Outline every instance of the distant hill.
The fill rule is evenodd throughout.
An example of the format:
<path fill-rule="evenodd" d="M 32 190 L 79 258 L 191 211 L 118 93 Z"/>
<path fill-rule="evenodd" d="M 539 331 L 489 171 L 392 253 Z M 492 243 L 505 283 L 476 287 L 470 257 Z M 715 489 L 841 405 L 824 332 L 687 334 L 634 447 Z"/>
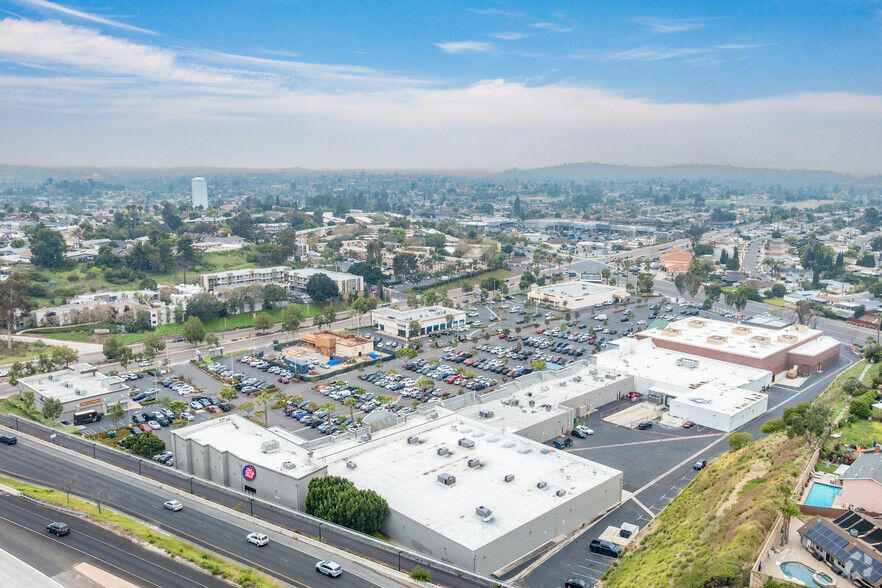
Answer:
<path fill-rule="evenodd" d="M 495 175 L 493 179 L 519 181 L 523 180 L 536 181 L 608 181 L 627 182 L 657 180 L 675 181 L 682 180 L 693 181 L 703 179 L 716 182 L 744 182 L 756 184 L 780 184 L 784 186 L 804 186 L 824 184 L 849 183 L 866 180 L 843 174 L 819 170 L 788 170 L 749 168 L 714 165 L 682 165 L 655 167 L 630 166 L 595 163 L 576 163 L 549 167 L 524 170 L 514 169 L 505 171 Z"/>

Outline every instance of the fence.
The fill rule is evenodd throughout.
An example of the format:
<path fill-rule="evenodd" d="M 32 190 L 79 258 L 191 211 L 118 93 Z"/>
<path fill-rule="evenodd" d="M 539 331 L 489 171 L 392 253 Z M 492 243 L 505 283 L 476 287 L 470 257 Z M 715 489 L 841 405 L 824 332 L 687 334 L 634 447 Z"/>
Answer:
<path fill-rule="evenodd" d="M 514 588 L 509 585 L 474 572 L 376 539 L 280 505 L 272 503 L 188 474 L 153 461 L 130 454 L 80 436 L 57 430 L 17 416 L 0 415 L 0 423 L 16 430 L 144 476 L 292 531 L 314 537 L 338 548 L 377 561 L 400 571 L 411 569 L 417 565 L 430 570 L 434 581 L 449 586 L 496 586 Z"/>

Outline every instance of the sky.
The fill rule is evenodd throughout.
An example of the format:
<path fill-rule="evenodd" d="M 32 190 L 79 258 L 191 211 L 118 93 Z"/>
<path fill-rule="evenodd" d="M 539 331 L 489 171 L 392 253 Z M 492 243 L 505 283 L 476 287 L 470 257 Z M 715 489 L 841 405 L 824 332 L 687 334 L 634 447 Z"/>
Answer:
<path fill-rule="evenodd" d="M 500 170 L 588 162 L 634 165 L 713 164 L 767 168 L 822 169 L 862 175 L 882 173 L 882 0 L 596 1 L 410 0 L 406 1 L 206 0 L 0 0 L 0 163 L 25 165 L 174 167 L 181 166 L 340 169 Z"/>

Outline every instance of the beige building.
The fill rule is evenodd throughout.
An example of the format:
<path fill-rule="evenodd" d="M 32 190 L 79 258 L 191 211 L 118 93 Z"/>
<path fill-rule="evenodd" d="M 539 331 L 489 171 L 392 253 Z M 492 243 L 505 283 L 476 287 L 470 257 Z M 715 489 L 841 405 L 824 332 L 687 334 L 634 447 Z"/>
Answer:
<path fill-rule="evenodd" d="M 371 312 L 372 321 L 377 327 L 378 331 L 388 336 L 407 339 L 464 325 L 466 321 L 466 312 L 441 306 L 431 306 L 403 311 L 390 308 L 382 308 Z M 414 320 L 420 324 L 420 332 L 411 332 L 410 325 Z"/>
<path fill-rule="evenodd" d="M 307 332 L 300 335 L 300 343 L 310 348 L 325 356 L 338 355 L 348 359 L 364 357 L 372 353 L 374 349 L 372 341 L 355 334 L 343 334 L 328 330 L 314 332 Z"/>
<path fill-rule="evenodd" d="M 29 391 L 34 393 L 36 409 L 42 410 L 44 401 L 48 398 L 58 399 L 63 405 L 62 419 L 73 420 L 72 415 L 77 412 L 94 409 L 100 414 L 106 414 L 108 406 L 119 403 L 128 409 L 130 387 L 118 376 L 106 376 L 90 364 L 77 364 L 63 370 L 19 379 L 17 385 L 20 392 Z"/>

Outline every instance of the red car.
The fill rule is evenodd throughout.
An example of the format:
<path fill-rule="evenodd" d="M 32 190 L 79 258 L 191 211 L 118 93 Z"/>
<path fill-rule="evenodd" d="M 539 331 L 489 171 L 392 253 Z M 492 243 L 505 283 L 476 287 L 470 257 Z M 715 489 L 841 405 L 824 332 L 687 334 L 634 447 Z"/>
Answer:
<path fill-rule="evenodd" d="M 206 410 L 212 413 L 219 413 L 223 412 L 222 409 L 215 405 L 212 405 L 208 406 Z"/>
<path fill-rule="evenodd" d="M 544 333 L 544 329 L 537 329 L 536 333 L 538 334 L 542 334 Z"/>
<path fill-rule="evenodd" d="M 691 421 L 685 421 L 682 426 L 684 427 L 682 428 L 690 428 L 694 426 L 694 423 Z"/>
<path fill-rule="evenodd" d="M 292 381 L 288 378 L 284 378 L 280 377 L 277 382 L 285 384 L 288 384 Z"/>
<path fill-rule="evenodd" d="M 632 392 L 627 396 L 631 399 L 638 398 L 642 395 L 640 393 L 634 392 Z"/>
<path fill-rule="evenodd" d="M 152 428 L 145 423 L 143 423 L 139 425 L 139 428 L 144 432 L 151 432 L 152 430 Z"/>

